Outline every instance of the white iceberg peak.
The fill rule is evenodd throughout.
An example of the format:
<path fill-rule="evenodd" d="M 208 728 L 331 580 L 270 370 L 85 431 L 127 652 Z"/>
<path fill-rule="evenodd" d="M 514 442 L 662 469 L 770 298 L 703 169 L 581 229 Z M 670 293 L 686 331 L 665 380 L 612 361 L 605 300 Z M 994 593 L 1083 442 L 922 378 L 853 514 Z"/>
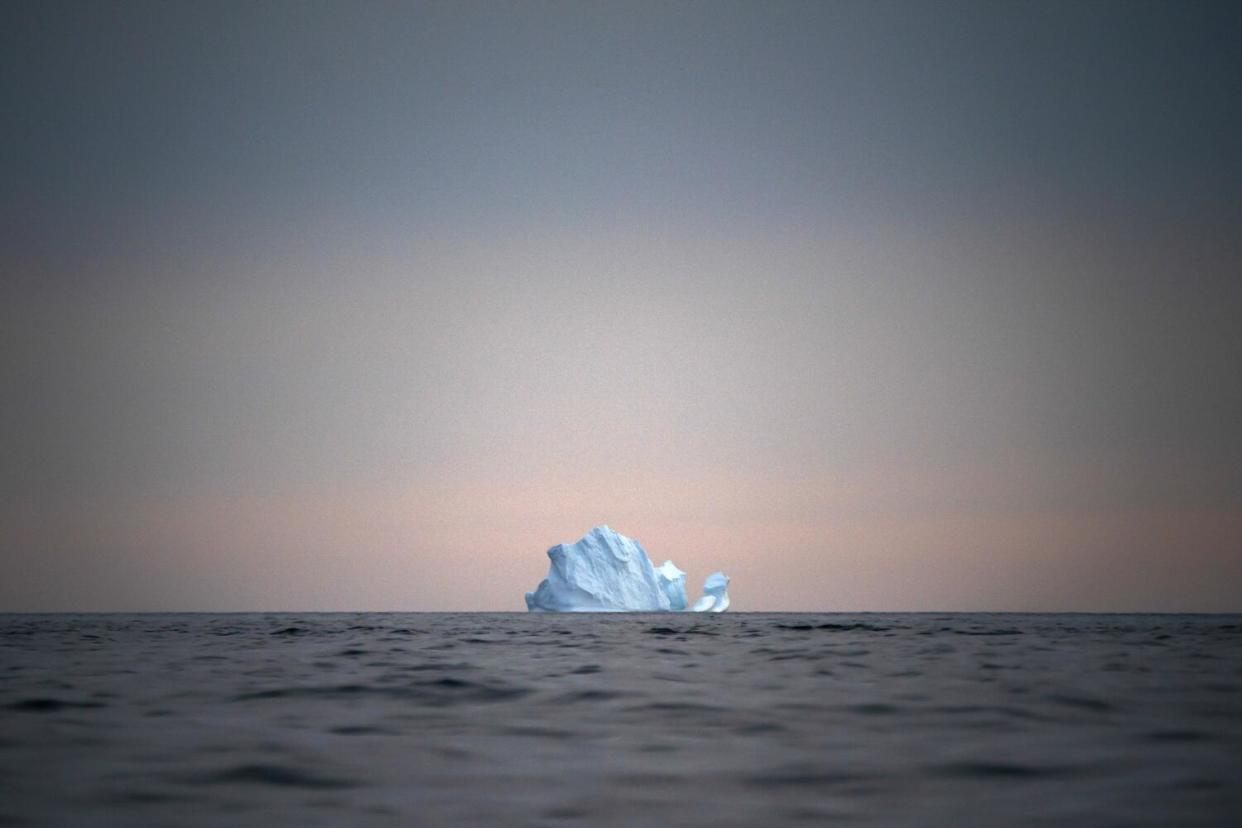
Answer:
<path fill-rule="evenodd" d="M 688 604 L 685 591 L 685 574 L 671 560 L 656 568 L 640 543 L 604 526 L 597 526 L 573 544 L 558 544 L 547 551 L 551 563 L 549 573 L 534 592 L 525 594 L 529 611 L 685 611 Z M 715 573 L 707 579 L 704 597 L 695 604 L 695 610 L 723 611 L 729 604 L 727 593 L 728 578 L 721 573 Z"/>
<path fill-rule="evenodd" d="M 681 611 L 687 609 L 687 599 L 685 589 L 685 572 L 681 571 L 670 559 L 655 570 L 661 588 L 668 599 L 671 611 Z"/>
<path fill-rule="evenodd" d="M 726 590 L 730 579 L 722 572 L 715 572 L 706 578 L 703 590 L 704 594 L 694 605 L 693 612 L 722 612 L 728 609 L 730 600 Z"/>

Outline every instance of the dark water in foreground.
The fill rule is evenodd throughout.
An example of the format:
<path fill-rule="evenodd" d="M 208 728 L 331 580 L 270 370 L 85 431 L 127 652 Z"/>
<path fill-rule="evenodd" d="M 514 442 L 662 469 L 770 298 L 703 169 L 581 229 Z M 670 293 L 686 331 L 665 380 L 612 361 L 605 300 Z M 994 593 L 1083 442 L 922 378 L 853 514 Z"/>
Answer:
<path fill-rule="evenodd" d="M 1242 616 L 904 615 L 738 615 L 375 614 L 0 616 L 0 825 L 766 825 L 838 822 L 892 825 L 1242 825 Z"/>

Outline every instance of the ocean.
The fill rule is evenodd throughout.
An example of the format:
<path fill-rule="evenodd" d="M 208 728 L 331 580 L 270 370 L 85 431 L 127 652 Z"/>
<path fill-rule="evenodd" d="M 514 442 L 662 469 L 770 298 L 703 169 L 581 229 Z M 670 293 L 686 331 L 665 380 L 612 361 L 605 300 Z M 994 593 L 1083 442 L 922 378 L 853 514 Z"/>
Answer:
<path fill-rule="evenodd" d="M 0 825 L 145 826 L 215 825 L 758 826 L 842 824 L 910 826 L 1221 826 L 1242 824 L 1242 617 L 1213 615 L 879 614 L 285 614 L 0 615 Z"/>

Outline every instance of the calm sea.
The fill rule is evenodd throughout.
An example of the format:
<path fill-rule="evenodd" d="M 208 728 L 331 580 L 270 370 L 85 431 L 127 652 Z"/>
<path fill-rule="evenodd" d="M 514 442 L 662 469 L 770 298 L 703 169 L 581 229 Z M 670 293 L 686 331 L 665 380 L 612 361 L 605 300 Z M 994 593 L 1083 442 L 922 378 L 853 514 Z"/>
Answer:
<path fill-rule="evenodd" d="M 1242 618 L 1233 616 L 929 614 L 536 615 L 532 614 L 0 615 L 0 825 L 444 825 L 773 826 L 786 824 L 1179 826 L 1242 824 Z"/>

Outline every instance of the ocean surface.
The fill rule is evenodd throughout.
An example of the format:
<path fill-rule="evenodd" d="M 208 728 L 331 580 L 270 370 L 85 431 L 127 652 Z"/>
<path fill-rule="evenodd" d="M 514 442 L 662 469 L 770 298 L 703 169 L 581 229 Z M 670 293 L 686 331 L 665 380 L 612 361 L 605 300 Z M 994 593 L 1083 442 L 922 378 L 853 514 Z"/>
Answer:
<path fill-rule="evenodd" d="M 0 825 L 446 825 L 756 826 L 842 824 L 934 826 L 1067 825 L 1242 825 L 1242 616 L 930 614 L 537 615 L 444 614 L 0 615 Z"/>

